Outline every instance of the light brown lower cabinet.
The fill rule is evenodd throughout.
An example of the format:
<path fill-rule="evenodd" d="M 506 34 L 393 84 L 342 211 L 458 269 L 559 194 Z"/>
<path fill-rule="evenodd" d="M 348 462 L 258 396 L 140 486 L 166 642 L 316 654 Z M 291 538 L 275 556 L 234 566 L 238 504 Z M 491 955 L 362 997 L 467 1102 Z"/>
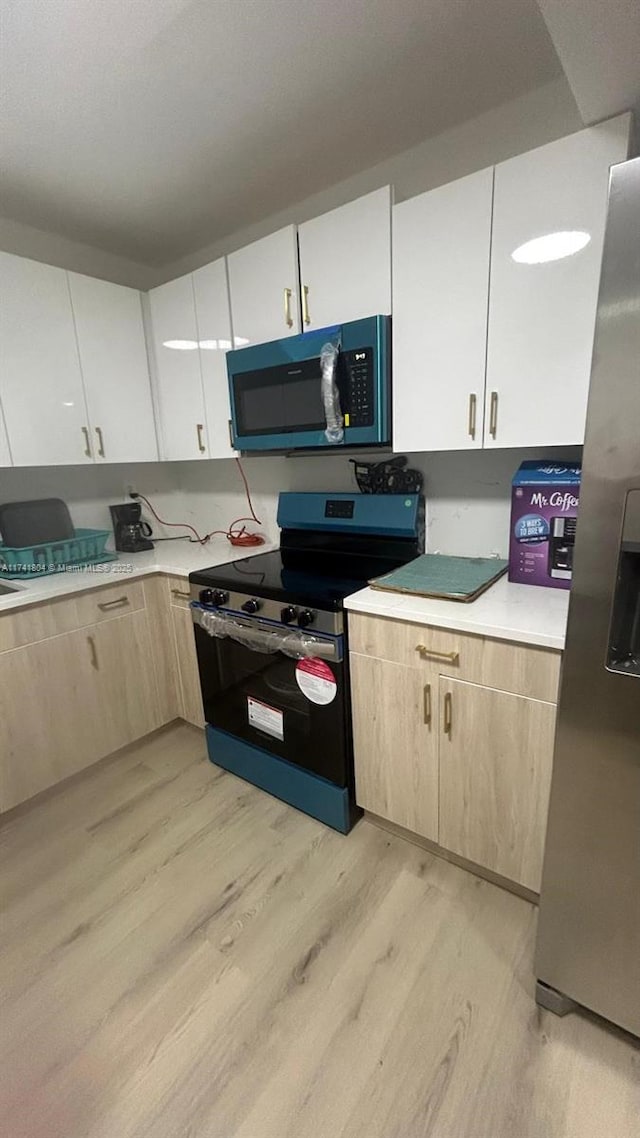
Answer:
<path fill-rule="evenodd" d="M 438 841 L 438 739 L 432 699 L 437 697 L 418 670 L 375 658 L 352 654 L 350 660 L 351 686 L 354 711 L 353 729 L 356 760 L 356 798 L 362 807 L 434 841 Z"/>
<path fill-rule="evenodd" d="M 6 810 L 158 727 L 161 721 L 158 691 L 153 665 L 147 612 L 141 610 L 69 633 L 56 636 L 0 654 L 0 810 Z"/>
<path fill-rule="evenodd" d="M 439 842 L 441 846 L 500 875 L 537 892 L 540 888 L 544 842 L 551 776 L 556 707 L 551 704 L 441 676 L 439 708 L 440 744 L 440 815 Z"/>
<path fill-rule="evenodd" d="M 385 619 L 353 614 L 349 619 L 356 800 L 365 810 L 434 843 L 445 851 L 533 892 L 539 892 L 552 764 L 560 654 L 556 652 Z"/>
<path fill-rule="evenodd" d="M 192 616 L 189 608 L 171 604 L 172 624 L 177 656 L 179 691 L 179 713 L 182 718 L 199 727 L 203 727 L 205 723 L 197 660 Z"/>

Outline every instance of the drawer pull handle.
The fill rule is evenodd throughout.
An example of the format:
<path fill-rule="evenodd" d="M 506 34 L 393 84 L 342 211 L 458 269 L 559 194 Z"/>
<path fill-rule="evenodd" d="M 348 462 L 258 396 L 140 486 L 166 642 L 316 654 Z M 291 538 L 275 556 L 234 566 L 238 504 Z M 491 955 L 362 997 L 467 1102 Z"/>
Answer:
<path fill-rule="evenodd" d="M 204 425 L 200 423 L 196 423 L 197 432 L 198 448 L 201 454 L 206 451 L 206 446 L 203 439 L 203 435 Z"/>
<path fill-rule="evenodd" d="M 498 400 L 498 392 L 492 390 L 490 400 L 490 423 L 489 432 L 493 439 L 496 439 L 497 433 Z"/>
<path fill-rule="evenodd" d="M 174 588 L 171 591 L 173 596 L 182 599 L 190 600 L 190 592 Z"/>
<path fill-rule="evenodd" d="M 476 434 L 476 418 L 477 398 L 475 393 L 471 393 L 469 397 L 468 433 L 472 440 L 475 440 Z"/>
<path fill-rule="evenodd" d="M 284 312 L 286 325 L 290 328 L 293 326 L 293 319 L 291 313 L 291 308 L 292 288 L 284 287 Z"/>
<path fill-rule="evenodd" d="M 459 662 L 459 651 L 440 651 L 432 649 L 425 645 L 421 644 L 416 646 L 416 650 L 423 657 L 430 657 L 456 664 Z"/>
<path fill-rule="evenodd" d="M 127 595 L 108 601 L 98 603 L 98 608 L 102 611 L 107 611 L 112 609 L 129 605 L 129 599 Z"/>
<path fill-rule="evenodd" d="M 425 684 L 423 692 L 423 718 L 425 726 L 431 726 L 432 717 L 431 700 L 431 684 Z"/>
<path fill-rule="evenodd" d="M 81 428 L 84 436 L 85 442 L 85 447 L 84 452 L 85 456 L 90 458 L 91 456 L 90 439 L 88 427 L 84 426 Z"/>
<path fill-rule="evenodd" d="M 88 636 L 87 639 L 90 651 L 90 661 L 91 667 L 98 671 L 99 665 L 94 636 Z"/>
<path fill-rule="evenodd" d="M 452 696 L 450 692 L 446 692 L 444 698 L 444 732 L 451 740 L 452 726 Z"/>
<path fill-rule="evenodd" d="M 99 427 L 95 428 L 98 439 L 98 450 L 97 452 L 99 457 L 104 458 L 105 456 L 104 442 L 102 429 Z"/>

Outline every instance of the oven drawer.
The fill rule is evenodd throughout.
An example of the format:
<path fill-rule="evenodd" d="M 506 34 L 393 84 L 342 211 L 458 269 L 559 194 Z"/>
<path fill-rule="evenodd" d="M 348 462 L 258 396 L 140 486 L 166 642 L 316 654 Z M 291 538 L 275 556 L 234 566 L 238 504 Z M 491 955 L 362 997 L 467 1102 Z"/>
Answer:
<path fill-rule="evenodd" d="M 352 652 L 424 670 L 430 668 L 438 674 L 454 677 L 491 688 L 550 702 L 557 702 L 561 653 L 552 650 L 471 635 L 456 631 L 381 617 L 351 613 L 348 618 L 349 646 Z"/>

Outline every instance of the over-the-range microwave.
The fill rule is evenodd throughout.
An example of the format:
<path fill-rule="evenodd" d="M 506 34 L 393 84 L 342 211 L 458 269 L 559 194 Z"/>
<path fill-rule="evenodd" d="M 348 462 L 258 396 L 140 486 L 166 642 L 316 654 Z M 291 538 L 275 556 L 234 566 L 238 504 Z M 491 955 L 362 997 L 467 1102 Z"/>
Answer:
<path fill-rule="evenodd" d="M 242 451 L 285 451 L 305 449 L 388 445 L 391 440 L 390 317 L 379 315 L 270 342 L 229 351 L 227 357 L 233 446 Z"/>

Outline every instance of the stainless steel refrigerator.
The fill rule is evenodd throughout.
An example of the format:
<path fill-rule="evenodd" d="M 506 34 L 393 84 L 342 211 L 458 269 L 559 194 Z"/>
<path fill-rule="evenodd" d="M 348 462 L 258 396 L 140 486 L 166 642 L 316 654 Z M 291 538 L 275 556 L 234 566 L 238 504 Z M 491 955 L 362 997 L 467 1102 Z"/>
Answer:
<path fill-rule="evenodd" d="M 563 665 L 536 955 L 537 1002 L 561 1014 L 579 1003 L 640 1036 L 640 158 L 612 167 L 607 225 L 599 297 L 566 647 Z"/>

